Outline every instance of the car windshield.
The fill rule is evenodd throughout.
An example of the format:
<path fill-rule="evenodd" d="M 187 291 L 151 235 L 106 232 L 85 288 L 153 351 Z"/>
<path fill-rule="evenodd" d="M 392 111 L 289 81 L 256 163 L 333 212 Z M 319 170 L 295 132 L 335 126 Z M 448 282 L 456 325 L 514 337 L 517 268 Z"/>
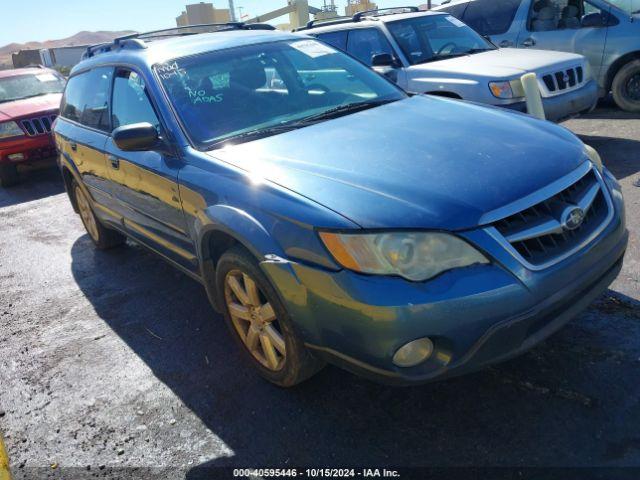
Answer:
<path fill-rule="evenodd" d="M 405 98 L 406 94 L 384 78 L 350 57 L 327 45 L 311 39 L 302 39 L 250 45 L 172 60 L 155 67 L 158 76 L 192 142 L 200 149 L 210 149 L 232 142 L 237 143 L 302 127 L 321 121 Z"/>
<path fill-rule="evenodd" d="M 640 0 L 608 0 L 608 2 L 625 11 L 632 14 L 636 14 L 640 13 Z"/>
<path fill-rule="evenodd" d="M 63 93 L 65 82 L 63 78 L 51 72 L 44 71 L 41 73 L 20 75 L 3 78 L 0 78 L 0 103 L 2 103 L 55 93 Z"/>
<path fill-rule="evenodd" d="M 417 64 L 440 60 L 453 57 L 467 55 L 495 49 L 496 47 L 464 23 L 452 16 L 446 15 L 423 15 L 387 23 L 388 28 L 411 64 Z"/>

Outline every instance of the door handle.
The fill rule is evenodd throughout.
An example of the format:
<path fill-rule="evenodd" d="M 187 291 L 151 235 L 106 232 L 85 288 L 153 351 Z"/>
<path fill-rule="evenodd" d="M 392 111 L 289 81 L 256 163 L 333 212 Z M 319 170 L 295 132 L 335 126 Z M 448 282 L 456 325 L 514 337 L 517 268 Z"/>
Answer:
<path fill-rule="evenodd" d="M 119 169 L 120 163 L 120 161 L 118 157 L 111 155 L 109 155 L 109 162 L 110 162 L 113 169 Z"/>
<path fill-rule="evenodd" d="M 536 43 L 535 39 L 531 38 L 528 38 L 524 40 L 522 44 L 525 47 L 531 47 L 535 45 L 536 45 Z"/>
<path fill-rule="evenodd" d="M 71 150 L 75 152 L 76 150 L 77 152 L 77 143 L 73 142 L 71 142 L 70 145 Z"/>
<path fill-rule="evenodd" d="M 503 40 L 499 45 L 501 48 L 505 48 L 513 46 L 513 44 L 511 41 L 507 40 Z"/>

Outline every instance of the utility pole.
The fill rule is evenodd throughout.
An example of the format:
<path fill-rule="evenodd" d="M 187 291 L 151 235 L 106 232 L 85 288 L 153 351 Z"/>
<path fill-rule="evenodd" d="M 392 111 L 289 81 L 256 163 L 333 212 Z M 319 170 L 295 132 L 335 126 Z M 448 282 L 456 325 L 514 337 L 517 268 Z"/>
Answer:
<path fill-rule="evenodd" d="M 229 5 L 230 19 L 232 22 L 236 22 L 237 21 L 234 4 L 234 0 L 230 0 L 228 1 Z"/>

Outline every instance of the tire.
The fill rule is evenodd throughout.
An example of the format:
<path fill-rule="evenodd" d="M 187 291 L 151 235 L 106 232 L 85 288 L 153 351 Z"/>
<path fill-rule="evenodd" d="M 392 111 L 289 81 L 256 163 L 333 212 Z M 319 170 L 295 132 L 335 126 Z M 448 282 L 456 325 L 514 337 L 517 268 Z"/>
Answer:
<path fill-rule="evenodd" d="M 13 164 L 0 164 L 0 187 L 9 187 L 18 184 L 19 178 L 17 170 L 17 166 Z"/>
<path fill-rule="evenodd" d="M 640 60 L 633 60 L 621 68 L 616 75 L 613 81 L 612 86 L 613 98 L 617 105 L 622 109 L 629 112 L 640 112 Z"/>
<path fill-rule="evenodd" d="M 76 181 L 72 181 L 72 188 L 74 197 L 80 216 L 86 231 L 97 249 L 101 250 L 105 250 L 119 246 L 126 242 L 126 237 L 120 233 L 103 225 L 94 214 L 89 201 L 87 197 Z"/>
<path fill-rule="evenodd" d="M 307 350 L 276 291 L 260 268 L 254 257 L 243 248 L 234 247 L 220 257 L 216 270 L 216 285 L 219 305 L 229 329 L 243 353 L 244 358 L 257 369 L 263 378 L 281 387 L 289 387 L 299 384 L 319 371 L 324 365 Z M 237 281 L 236 288 L 231 287 L 233 277 Z M 238 287 L 243 295 L 236 294 Z M 232 316 L 231 309 L 237 314 Z M 254 289 L 248 279 L 254 283 Z"/>

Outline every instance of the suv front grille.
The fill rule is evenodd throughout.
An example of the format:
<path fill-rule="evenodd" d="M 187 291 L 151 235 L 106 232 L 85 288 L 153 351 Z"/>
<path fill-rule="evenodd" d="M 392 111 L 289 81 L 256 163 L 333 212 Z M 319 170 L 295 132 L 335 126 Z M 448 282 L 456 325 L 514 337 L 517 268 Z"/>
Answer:
<path fill-rule="evenodd" d="M 35 136 L 50 133 L 51 131 L 52 125 L 57 116 L 58 115 L 48 115 L 44 116 L 27 119 L 21 121 L 22 126 L 27 133 L 28 136 Z"/>
<path fill-rule="evenodd" d="M 556 94 L 563 93 L 565 90 L 572 89 L 581 85 L 584 80 L 584 72 L 582 66 L 576 67 L 544 75 L 542 79 L 548 91 Z"/>
<path fill-rule="evenodd" d="M 593 235 L 608 220 L 612 208 L 604 186 L 592 168 L 579 180 L 555 195 L 517 213 L 496 222 L 492 225 L 526 262 L 534 266 L 540 266 L 552 263 L 587 242 Z"/>

